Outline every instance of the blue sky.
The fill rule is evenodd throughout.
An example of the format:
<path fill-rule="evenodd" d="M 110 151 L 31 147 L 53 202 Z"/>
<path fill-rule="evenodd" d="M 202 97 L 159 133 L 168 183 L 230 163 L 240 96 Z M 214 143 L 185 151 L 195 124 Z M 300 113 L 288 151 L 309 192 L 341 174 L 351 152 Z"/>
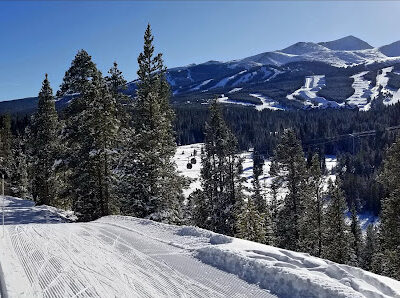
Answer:
<path fill-rule="evenodd" d="M 0 1 L 0 100 L 12 99 L 38 95 L 45 72 L 49 74 L 54 91 L 58 88 L 64 74 L 77 51 L 82 48 L 87 50 L 104 74 L 116 59 L 127 80 L 133 80 L 136 76 L 137 64 L 136 59 L 142 47 L 143 35 L 147 22 L 151 23 L 155 37 L 156 50 L 163 52 L 166 65 L 171 67 L 204 62 L 210 60 L 229 60 L 241 58 L 266 51 L 280 49 L 299 41 L 328 41 L 348 35 L 354 35 L 368 42 L 374 46 L 378 46 L 400 40 L 398 21 L 400 13 L 400 2 L 392 1 L 318 1 L 253 1 L 197 1 L 88 1 L 84 2 L 72 1 Z"/>

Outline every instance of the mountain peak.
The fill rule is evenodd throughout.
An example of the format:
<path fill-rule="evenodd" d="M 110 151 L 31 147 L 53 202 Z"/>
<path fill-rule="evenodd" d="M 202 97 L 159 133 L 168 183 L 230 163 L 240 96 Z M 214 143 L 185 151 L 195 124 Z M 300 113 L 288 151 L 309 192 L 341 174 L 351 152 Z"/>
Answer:
<path fill-rule="evenodd" d="M 301 55 L 312 52 L 318 52 L 316 51 L 326 50 L 324 47 L 318 44 L 311 42 L 298 42 L 280 51 L 281 52 L 288 54 Z"/>
<path fill-rule="evenodd" d="M 380 52 L 389 57 L 395 57 L 400 56 L 400 41 L 397 41 L 390 44 L 386 45 L 385 45 L 379 48 Z"/>
<path fill-rule="evenodd" d="M 352 35 L 350 35 L 339 39 L 331 41 L 318 43 L 318 44 L 323 46 L 332 50 L 345 51 L 364 50 L 373 48 L 371 45 L 364 41 Z"/>

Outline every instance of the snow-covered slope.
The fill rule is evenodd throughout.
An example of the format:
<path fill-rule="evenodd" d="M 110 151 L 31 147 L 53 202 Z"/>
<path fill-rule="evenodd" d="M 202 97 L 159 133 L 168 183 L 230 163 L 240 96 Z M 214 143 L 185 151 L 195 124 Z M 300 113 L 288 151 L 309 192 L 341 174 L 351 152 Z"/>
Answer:
<path fill-rule="evenodd" d="M 371 96 L 372 95 L 371 86 L 371 82 L 363 78 L 368 72 L 369 71 L 363 71 L 365 72 L 362 72 L 352 76 L 354 80 L 352 87 L 353 87 L 355 91 L 353 95 L 346 100 L 349 105 L 357 107 L 361 110 L 365 111 L 370 109 L 371 105 L 371 103 L 367 101 Z"/>
<path fill-rule="evenodd" d="M 303 86 L 299 89 L 292 93 L 287 96 L 287 99 L 292 100 L 302 101 L 302 103 L 305 107 L 316 108 L 325 108 L 329 107 L 334 108 L 339 108 L 343 106 L 343 104 L 340 104 L 334 101 L 330 101 L 322 97 L 317 95 L 318 91 L 320 91 L 323 86 L 325 86 L 325 75 L 315 75 L 311 76 L 305 78 L 305 82 Z"/>
<path fill-rule="evenodd" d="M 188 189 L 184 190 L 185 197 L 187 197 L 194 191 L 201 188 L 200 180 L 201 160 L 200 156 L 203 144 L 201 143 L 197 143 L 195 144 L 178 146 L 174 159 L 180 174 L 191 179 L 191 183 Z M 242 174 L 245 179 L 245 188 L 251 191 L 253 187 L 252 185 L 253 175 L 253 153 L 251 149 L 250 151 L 241 153 L 240 156 L 242 159 L 243 172 Z M 271 163 L 272 161 L 266 160 L 263 167 L 263 172 L 259 179 L 260 179 L 261 184 L 266 191 L 264 195 L 268 198 L 270 197 L 270 193 L 268 191 L 272 183 L 272 178 L 269 174 Z M 327 176 L 325 177 L 326 185 L 329 179 L 335 180 L 336 177 L 334 173 L 337 162 L 336 156 L 326 156 L 326 165 L 328 172 Z M 196 161 L 189 170 L 187 167 L 188 164 L 193 157 Z M 281 197 L 286 193 L 285 190 L 279 190 L 278 196 Z"/>
<path fill-rule="evenodd" d="M 310 297 L 400 297 L 400 282 L 364 271 L 360 269 L 338 264 L 304 254 L 225 236 L 195 227 L 168 225 L 131 217 L 109 216 L 90 223 L 33 224 L 6 226 L 4 236 L 0 237 L 1 292 L 9 297 Z M 18 200 L 13 200 L 14 204 L 19 204 Z"/>
<path fill-rule="evenodd" d="M 372 49 L 373 47 L 366 42 L 358 38 L 351 35 L 333 41 L 325 42 L 320 42 L 319 45 L 321 45 L 332 50 L 347 51 L 361 50 Z"/>

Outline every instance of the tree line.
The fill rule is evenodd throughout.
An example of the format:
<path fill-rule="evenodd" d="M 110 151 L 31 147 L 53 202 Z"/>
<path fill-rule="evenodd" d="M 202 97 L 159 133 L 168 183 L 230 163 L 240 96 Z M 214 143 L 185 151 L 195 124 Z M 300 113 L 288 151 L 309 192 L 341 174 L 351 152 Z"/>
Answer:
<path fill-rule="evenodd" d="M 400 279 L 400 223 L 399 219 L 400 187 L 400 138 L 387 150 L 383 168 L 377 179 L 385 189 L 387 196 L 383 199 L 380 225 L 376 226 L 370 224 L 363 235 L 355 203 L 348 207 L 340 175 L 335 179 L 326 181 L 324 163 L 325 157 L 315 153 L 309 158 L 305 154 L 300 141 L 293 129 L 287 129 L 281 135 L 273 154 L 269 173 L 272 178 L 272 184 L 265 189 L 260 182 L 264 160 L 256 150 L 253 154 L 253 174 L 251 195 L 246 195 L 241 174 L 243 170 L 236 139 L 224 120 L 221 107 L 215 102 L 210 107 L 210 115 L 205 128 L 205 142 L 202 157 L 201 179 L 202 189 L 196 191 L 189 196 L 186 208 L 186 217 L 187 223 L 228 235 L 242 238 L 295 251 L 304 252 L 340 263 L 356 266 L 381 274 Z"/>

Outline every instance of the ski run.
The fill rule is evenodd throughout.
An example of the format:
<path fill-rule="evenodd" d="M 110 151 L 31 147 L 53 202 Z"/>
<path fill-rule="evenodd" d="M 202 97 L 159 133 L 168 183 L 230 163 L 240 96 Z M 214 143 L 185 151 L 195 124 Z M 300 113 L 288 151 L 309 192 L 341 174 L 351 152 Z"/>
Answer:
<path fill-rule="evenodd" d="M 64 212 L 47 206 L 36 207 L 21 199 L 6 197 L 6 218 L 14 218 L 13 224 L 6 225 L 0 237 L 1 291 L 3 297 L 400 297 L 400 282 L 353 267 L 341 265 L 305 254 L 229 237 L 191 226 L 174 226 L 137 218 L 120 216 L 107 216 L 90 223 L 67 223 L 74 218 Z M 18 218 L 22 219 L 32 224 L 16 224 Z M 25 212 L 21 218 L 21 209 Z M 48 222 L 40 224 L 34 222 Z"/>

